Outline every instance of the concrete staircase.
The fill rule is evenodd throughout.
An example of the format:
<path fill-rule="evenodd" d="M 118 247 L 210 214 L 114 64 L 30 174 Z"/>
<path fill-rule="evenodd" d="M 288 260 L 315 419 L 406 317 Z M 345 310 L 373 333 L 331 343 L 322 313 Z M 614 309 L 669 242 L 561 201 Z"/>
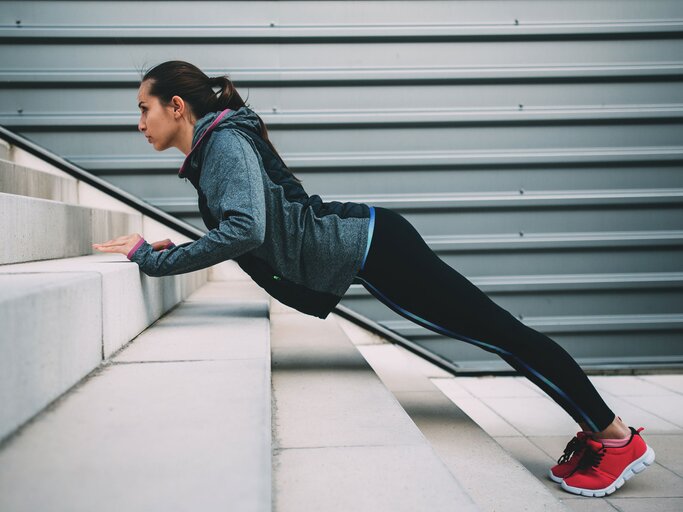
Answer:
<path fill-rule="evenodd" d="M 302 314 L 272 299 L 231 261 L 189 274 L 150 279 L 121 254 L 94 253 L 91 243 L 138 231 L 151 241 L 170 237 L 176 244 L 191 240 L 16 146 L 0 145 L 0 511 L 151 511 L 155 510 L 332 511 L 563 510 L 563 505 L 420 372 L 418 358 L 407 365 L 395 347 L 335 313 L 324 320 Z"/>

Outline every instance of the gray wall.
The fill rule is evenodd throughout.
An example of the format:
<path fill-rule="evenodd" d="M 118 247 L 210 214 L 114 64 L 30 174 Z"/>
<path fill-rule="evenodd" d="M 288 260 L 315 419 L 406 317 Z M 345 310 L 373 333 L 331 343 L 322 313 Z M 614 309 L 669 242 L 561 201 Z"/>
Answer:
<path fill-rule="evenodd" d="M 310 194 L 320 194 L 324 200 L 357 201 L 395 209 L 411 221 L 438 255 L 527 324 L 555 338 L 586 366 L 595 363 L 642 363 L 683 361 L 683 119 L 683 2 L 674 0 L 612 1 L 479 1 L 257 2 L 1 2 L 0 123 L 203 230 L 192 185 L 175 177 L 184 155 L 174 149 L 158 154 L 137 131 L 136 95 L 141 70 L 168 59 L 189 60 L 210 75 L 229 74 L 242 96 L 266 121 L 274 144 Z M 343 303 L 467 367 L 487 367 L 499 362 L 494 355 L 423 329 L 391 311 L 354 284 Z"/>

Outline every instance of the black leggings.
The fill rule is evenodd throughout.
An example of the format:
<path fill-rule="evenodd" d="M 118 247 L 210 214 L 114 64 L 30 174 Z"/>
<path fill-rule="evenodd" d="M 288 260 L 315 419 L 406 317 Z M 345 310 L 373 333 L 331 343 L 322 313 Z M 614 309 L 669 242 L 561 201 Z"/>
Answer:
<path fill-rule="evenodd" d="M 417 324 L 440 334 L 471 343 L 499 356 L 542 389 L 578 423 L 583 423 L 594 432 L 601 431 L 611 424 L 616 416 L 605 403 L 583 371 L 569 354 L 550 338 L 523 324 L 435 254 L 408 220 L 393 210 L 375 206 L 375 224 L 369 251 L 357 278 L 370 293 L 394 311 Z"/>

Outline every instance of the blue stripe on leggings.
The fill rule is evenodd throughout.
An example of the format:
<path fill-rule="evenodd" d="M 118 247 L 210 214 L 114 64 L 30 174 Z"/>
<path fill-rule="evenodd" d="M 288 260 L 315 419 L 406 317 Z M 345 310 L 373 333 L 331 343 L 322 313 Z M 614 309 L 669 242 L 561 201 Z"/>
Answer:
<path fill-rule="evenodd" d="M 365 253 L 361 265 L 360 270 L 363 270 L 367 256 L 369 252 L 370 247 L 373 233 L 374 229 L 375 219 L 375 211 L 373 206 L 370 206 L 370 221 L 367 239 Z"/>
<path fill-rule="evenodd" d="M 542 375 L 528 365 L 517 356 L 499 347 L 458 334 L 411 313 L 394 303 L 380 292 L 380 291 L 364 279 L 356 277 L 365 283 L 373 289 L 382 299 L 396 308 L 402 313 L 417 323 L 432 327 L 435 330 L 448 336 L 463 340 L 482 347 L 486 347 L 496 352 L 513 357 L 523 366 L 554 390 L 576 409 L 585 420 L 588 425 L 594 432 L 598 432 L 598 427 L 580 407 L 568 396 L 559 388 Z"/>

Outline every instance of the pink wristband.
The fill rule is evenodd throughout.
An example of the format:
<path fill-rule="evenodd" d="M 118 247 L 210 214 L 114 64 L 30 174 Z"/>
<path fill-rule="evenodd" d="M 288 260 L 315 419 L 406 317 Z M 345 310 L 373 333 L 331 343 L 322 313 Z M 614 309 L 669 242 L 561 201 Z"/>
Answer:
<path fill-rule="evenodd" d="M 133 255 L 137 250 L 146 240 L 143 238 L 141 238 L 132 249 L 128 252 L 127 257 L 130 260 Z"/>

